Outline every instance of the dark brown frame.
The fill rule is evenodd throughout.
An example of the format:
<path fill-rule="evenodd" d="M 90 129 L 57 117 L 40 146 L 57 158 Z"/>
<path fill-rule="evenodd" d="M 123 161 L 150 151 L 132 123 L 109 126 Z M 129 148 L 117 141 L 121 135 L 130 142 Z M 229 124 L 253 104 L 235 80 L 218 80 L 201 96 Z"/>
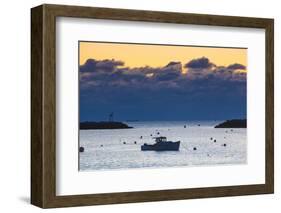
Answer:
<path fill-rule="evenodd" d="M 266 194 L 274 192 L 274 20 L 272 19 L 241 17 L 193 14 L 163 12 L 132 10 L 85 7 L 56 5 L 42 5 L 31 9 L 31 120 L 31 203 L 37 206 L 44 208 L 75 206 L 107 204 L 141 202 L 185 199 L 259 194 Z M 237 27 L 258 28 L 265 29 L 266 35 L 266 121 L 266 135 L 265 139 L 266 145 L 266 163 L 265 172 L 266 170 L 265 184 L 252 185 L 230 186 L 184 189 L 178 189 L 151 191 L 112 193 L 81 195 L 56 196 L 56 85 L 56 56 L 56 17 L 64 17 L 87 18 L 151 22 L 204 25 Z"/>

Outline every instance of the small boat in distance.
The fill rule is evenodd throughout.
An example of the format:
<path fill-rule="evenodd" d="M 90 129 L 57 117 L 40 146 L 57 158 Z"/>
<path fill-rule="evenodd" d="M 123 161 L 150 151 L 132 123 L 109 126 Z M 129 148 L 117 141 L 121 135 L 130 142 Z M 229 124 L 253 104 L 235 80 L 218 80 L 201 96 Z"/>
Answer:
<path fill-rule="evenodd" d="M 173 142 L 171 141 L 167 141 L 167 138 L 162 136 L 160 137 L 156 137 L 154 138 L 156 143 L 154 144 L 148 144 L 144 143 L 141 147 L 141 151 L 179 151 L 180 143 L 180 141 Z"/>

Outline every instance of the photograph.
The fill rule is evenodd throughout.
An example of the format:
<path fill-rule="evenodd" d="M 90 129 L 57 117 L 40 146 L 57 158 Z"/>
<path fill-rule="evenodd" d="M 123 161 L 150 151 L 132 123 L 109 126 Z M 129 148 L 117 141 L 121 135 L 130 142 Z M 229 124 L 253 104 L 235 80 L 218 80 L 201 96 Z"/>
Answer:
<path fill-rule="evenodd" d="M 183 167 L 210 166 L 247 164 L 247 47 L 228 47 L 158 44 L 118 43 L 111 42 L 79 41 L 78 45 L 79 57 L 79 141 L 79 172 L 88 171 Z"/>
<path fill-rule="evenodd" d="M 193 199 L 251 195 L 274 194 L 274 18 L 259 17 L 260 14 L 245 16 L 249 10 L 245 9 L 244 13 L 219 15 L 214 6 L 211 13 L 189 13 L 157 8 L 159 4 L 152 10 L 143 8 L 130 9 L 122 7 L 105 7 L 47 4 L 43 4 L 31 8 L 30 39 L 31 43 L 30 66 L 31 120 L 30 173 L 30 203 L 41 208 L 52 208 Z"/>

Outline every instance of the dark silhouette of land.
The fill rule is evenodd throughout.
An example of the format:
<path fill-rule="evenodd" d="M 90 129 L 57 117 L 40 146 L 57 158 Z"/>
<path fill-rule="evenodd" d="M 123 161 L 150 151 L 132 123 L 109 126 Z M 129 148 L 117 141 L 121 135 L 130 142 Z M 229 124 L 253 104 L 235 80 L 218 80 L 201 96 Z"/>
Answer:
<path fill-rule="evenodd" d="M 245 119 L 235 119 L 231 120 L 226 120 L 226 121 L 215 126 L 215 128 L 247 128 L 247 120 Z"/>
<path fill-rule="evenodd" d="M 109 121 L 94 122 L 90 122 L 86 121 L 87 122 L 81 122 L 80 125 L 80 129 L 84 130 L 91 129 L 125 129 L 134 128 L 132 127 L 131 127 L 126 124 L 121 122 Z"/>

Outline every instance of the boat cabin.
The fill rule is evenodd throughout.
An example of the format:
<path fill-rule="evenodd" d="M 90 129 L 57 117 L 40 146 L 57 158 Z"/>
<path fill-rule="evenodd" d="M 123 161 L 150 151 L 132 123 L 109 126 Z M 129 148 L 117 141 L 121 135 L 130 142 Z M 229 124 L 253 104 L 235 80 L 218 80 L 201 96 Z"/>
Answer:
<path fill-rule="evenodd" d="M 160 137 L 155 137 L 155 141 L 158 143 L 165 142 L 167 142 L 167 138 L 162 136 Z"/>

